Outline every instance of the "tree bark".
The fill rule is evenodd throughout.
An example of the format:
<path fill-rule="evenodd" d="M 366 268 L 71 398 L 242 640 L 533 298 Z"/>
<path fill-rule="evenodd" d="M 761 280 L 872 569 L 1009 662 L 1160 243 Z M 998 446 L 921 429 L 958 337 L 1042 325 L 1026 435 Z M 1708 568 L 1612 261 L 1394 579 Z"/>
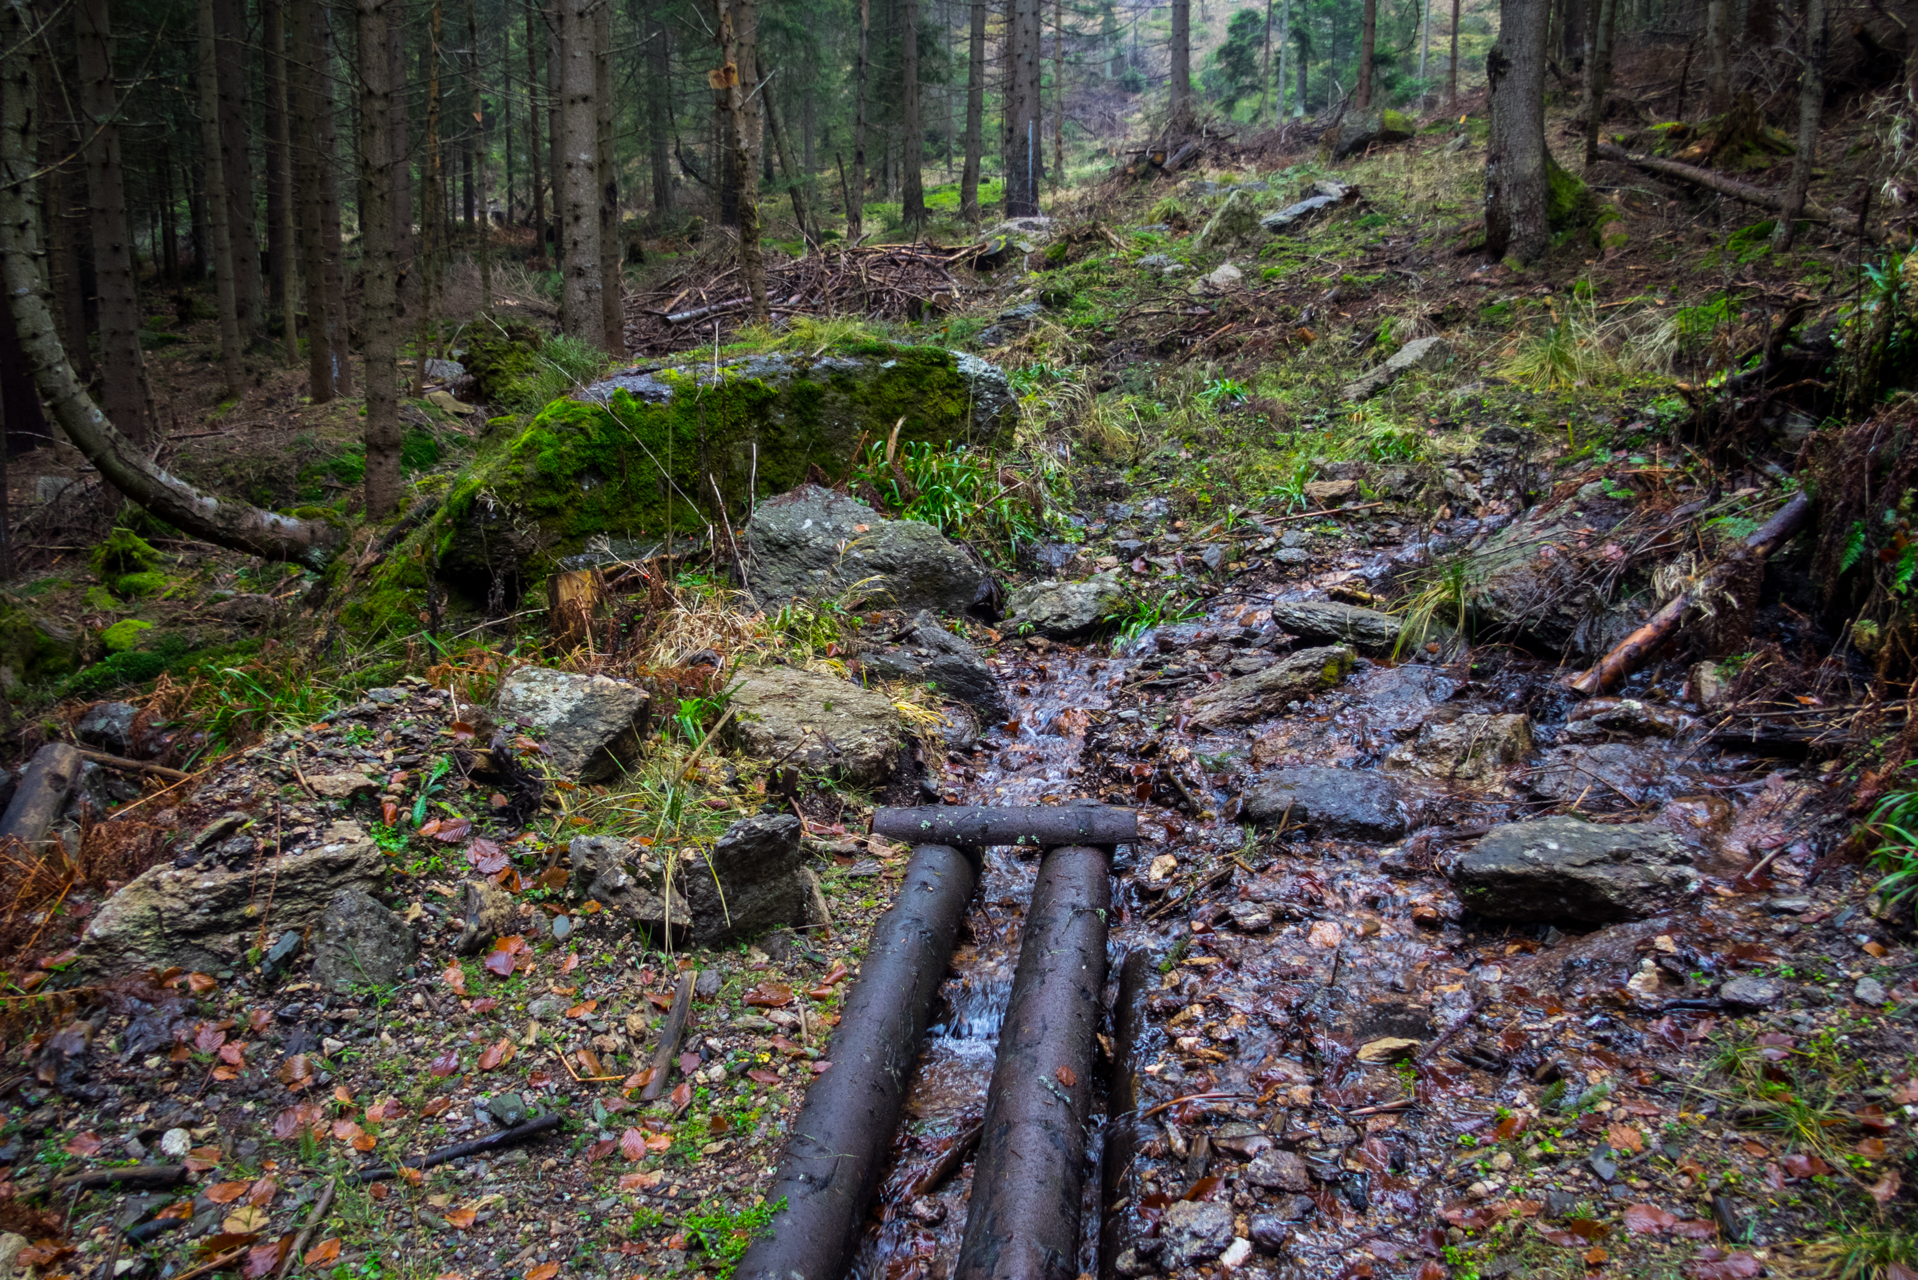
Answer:
<path fill-rule="evenodd" d="M 1612 38 L 1619 0 L 1595 0 L 1595 9 L 1590 26 L 1592 31 L 1591 49 L 1584 72 L 1584 93 L 1586 100 L 1584 163 L 1589 166 L 1598 159 L 1597 147 L 1602 125 L 1605 99 L 1609 89 L 1612 55 Z"/>
<path fill-rule="evenodd" d="M 20 345 L 36 387 L 77 449 L 125 496 L 194 537 L 265 558 L 322 566 L 341 535 L 333 524 L 266 513 L 245 503 L 220 501 L 163 472 L 115 429 L 74 376 L 57 337 L 36 266 L 40 253 L 38 217 L 30 193 L 33 170 L 26 137 L 36 87 L 25 35 L 34 25 L 25 0 L 0 0 L 0 49 L 6 56 L 0 67 L 0 269 Z"/>
<path fill-rule="evenodd" d="M 390 98 L 391 167 L 396 283 L 396 312 L 403 314 L 416 303 L 419 291 L 418 246 L 414 231 L 414 218 L 409 104 L 406 90 L 406 32 L 403 17 L 396 13 L 391 25 L 389 83 L 394 88 Z"/>
<path fill-rule="evenodd" d="M 161 202 L 159 207 L 161 226 L 161 274 L 168 286 L 177 286 L 180 280 L 177 221 L 173 180 L 173 164 L 170 147 L 163 139 L 159 144 L 158 165 L 161 182 Z"/>
<path fill-rule="evenodd" d="M 338 318 L 333 315 L 327 276 L 329 250 L 337 255 L 337 235 L 328 243 L 327 214 L 331 181 L 331 158 L 322 145 L 331 131 L 320 118 L 331 114 L 330 92 L 324 88 L 329 51 L 321 0 L 290 0 L 293 51 L 290 81 L 295 132 L 292 153 L 297 189 L 302 279 L 307 318 L 309 396 L 314 404 L 325 404 L 345 389 L 338 384 L 346 362 L 344 348 L 333 345 Z"/>
<path fill-rule="evenodd" d="M 970 6 L 964 156 L 960 185 L 960 212 L 962 219 L 972 223 L 980 222 L 979 187 L 983 154 L 983 125 L 986 69 L 985 63 L 987 0 L 973 0 Z"/>
<path fill-rule="evenodd" d="M 290 310 L 287 304 L 287 287 L 292 246 L 285 235 L 291 221 L 285 205 L 290 191 L 285 113 L 284 0 L 261 0 L 264 169 L 266 216 L 267 303 L 272 313 L 280 319 L 283 339 L 291 332 Z M 296 342 L 288 362 L 297 360 Z"/>
<path fill-rule="evenodd" d="M 729 124 L 728 133 L 733 141 L 735 170 L 738 176 L 739 262 L 751 301 L 751 314 L 755 321 L 764 325 L 770 317 L 761 242 L 756 187 L 756 169 L 750 149 L 754 134 L 755 110 L 748 98 L 750 86 L 741 83 L 740 68 L 753 66 L 752 34 L 755 26 L 752 0 L 718 0 L 718 38 L 723 65 L 709 77 Z"/>
<path fill-rule="evenodd" d="M 1806 0 L 1805 50 L 1800 91 L 1798 139 L 1790 177 L 1781 212 L 1776 222 L 1772 240 L 1774 250 L 1782 252 L 1790 248 L 1795 237 L 1796 223 L 1803 215 L 1815 160 L 1824 91 L 1824 65 L 1828 53 L 1829 29 L 1826 0 Z"/>
<path fill-rule="evenodd" d="M 484 126 L 484 103 L 479 67 L 479 43 L 474 0 L 466 0 L 465 16 L 472 71 L 470 100 L 474 134 L 475 182 L 478 206 L 477 245 L 481 282 L 481 309 L 489 315 L 493 309 L 493 292 L 489 184 L 487 174 Z M 403 99 L 403 91 L 395 97 Z M 404 82 L 396 82 L 402 89 Z"/>
<path fill-rule="evenodd" d="M 1041 0 L 1011 0 L 1007 30 L 1007 82 L 1004 97 L 1005 148 L 1004 207 L 1006 218 L 1039 215 L 1039 180 L 1043 164 L 1041 143 L 1037 132 L 1040 121 L 1040 65 Z M 1188 0 L 1175 0 L 1175 29 L 1179 10 Z"/>
<path fill-rule="evenodd" d="M 216 62 L 215 0 L 198 0 L 198 59 L 197 76 L 202 138 L 202 173 L 206 196 L 209 247 L 215 283 L 225 396 L 240 397 L 250 381 L 245 359 L 234 246 L 227 196 L 221 134 L 221 97 Z"/>
<path fill-rule="evenodd" d="M 264 297 L 259 239 L 256 233 L 253 180 L 249 159 L 248 34 L 244 0 L 214 0 L 215 36 L 214 49 L 223 180 L 235 289 L 236 315 L 243 341 L 249 343 L 265 333 Z"/>
<path fill-rule="evenodd" d="M 1459 30 L 1460 0 L 1452 0 L 1451 14 L 1447 96 L 1447 106 L 1448 112 L 1456 107 L 1458 95 Z"/>
<path fill-rule="evenodd" d="M 534 0 L 525 0 L 525 13 L 528 95 L 527 137 L 532 177 L 531 213 L 536 255 L 544 255 L 547 232 L 539 106 L 539 92 L 545 78 L 539 63 L 539 51 L 543 46 L 542 33 L 536 32 Z"/>
<path fill-rule="evenodd" d="M 390 101 L 393 91 L 387 42 L 390 23 L 389 0 L 357 0 L 360 101 L 360 208 L 362 231 L 363 298 L 361 324 L 365 390 L 365 506 L 368 517 L 379 520 L 399 505 L 401 430 L 398 412 L 391 152 Z M 424 364 L 424 348 L 416 356 Z"/>
<path fill-rule="evenodd" d="M 924 141 L 921 120 L 921 93 L 918 50 L 919 0 L 902 0 L 900 11 L 901 69 L 902 79 L 901 124 L 901 160 L 902 218 L 915 235 L 925 223 L 927 214 L 924 198 L 922 168 Z"/>
<path fill-rule="evenodd" d="M 1707 86 L 1710 115 L 1723 115 L 1731 109 L 1731 26 L 1727 0 L 1708 0 L 1706 38 L 1708 57 Z"/>
<path fill-rule="evenodd" d="M 865 153 L 868 101 L 870 27 L 870 0 L 858 0 L 859 28 L 855 69 L 855 87 L 852 171 L 846 187 L 847 244 L 857 244 L 863 232 L 863 207 L 866 184 L 866 157 Z"/>
<path fill-rule="evenodd" d="M 1354 109 L 1361 113 L 1369 111 L 1371 107 L 1374 72 L 1373 64 L 1376 48 L 1377 24 L 1377 0 L 1363 0 L 1361 30 Z"/>
<path fill-rule="evenodd" d="M 1172 0 L 1171 9 L 1169 46 L 1170 70 L 1169 132 L 1176 134 L 1189 130 L 1193 122 L 1193 111 L 1190 69 L 1190 0 Z M 1366 0 L 1368 7 L 1375 1 Z M 1016 6 L 1022 0 L 1013 0 Z"/>
<path fill-rule="evenodd" d="M 88 203 L 92 231 L 101 341 L 104 410 L 117 429 L 137 446 L 147 440 L 145 367 L 138 337 L 141 317 L 130 247 L 131 234 L 125 204 L 116 94 L 107 0 L 77 0 L 74 15 L 82 134 L 85 144 Z"/>
<path fill-rule="evenodd" d="M 612 30 L 611 23 L 611 0 L 601 0 L 594 12 L 595 55 L 595 141 L 599 260 L 602 285 L 601 310 L 604 349 L 616 359 L 625 355 L 624 322 L 621 289 L 622 265 L 618 179 L 615 151 L 614 106 L 611 65 Z"/>
<path fill-rule="evenodd" d="M 1055 194 L 1064 186 L 1066 175 L 1063 137 L 1065 117 L 1065 37 L 1063 0 L 1054 0 L 1054 54 L 1053 58 L 1054 76 L 1054 171 L 1052 175 L 1052 188 Z"/>
<path fill-rule="evenodd" d="M 564 196 L 561 211 L 563 234 L 562 327 L 565 333 L 597 347 L 604 341 L 603 284 L 600 274 L 594 55 L 589 0 L 558 0 L 559 25 L 561 142 Z"/>
<path fill-rule="evenodd" d="M 418 312 L 415 343 L 416 357 L 412 393 L 416 398 L 424 394 L 425 362 L 432 345 L 449 226 L 444 207 L 444 152 L 441 130 L 442 95 L 440 70 L 443 54 L 444 0 L 431 0 L 427 43 L 422 51 L 427 89 L 427 113 L 421 165 L 421 241 Z"/>
<path fill-rule="evenodd" d="M 767 127 L 777 153 L 780 168 L 785 175 L 796 221 L 800 229 L 802 240 L 810 247 L 817 247 L 820 242 L 818 229 L 813 218 L 806 193 L 805 177 L 795 164 L 787 133 L 780 123 L 772 92 L 773 80 L 772 73 L 768 71 L 765 104 L 765 116 Z"/>
<path fill-rule="evenodd" d="M 1486 170 L 1486 252 L 1493 261 L 1509 257 L 1528 263 L 1542 253 L 1549 243 L 1547 154 L 1542 120 L 1546 53 L 1546 7 L 1535 0 L 1501 0 L 1499 37 L 1486 59 L 1490 109 L 1490 131 Z"/>
<path fill-rule="evenodd" d="M 652 195 L 655 222 L 663 229 L 673 218 L 674 199 L 670 160 L 671 138 L 671 95 L 669 29 L 664 17 L 664 5 L 655 3 L 650 10 L 651 24 L 648 53 L 650 74 L 647 90 L 647 106 Z"/>

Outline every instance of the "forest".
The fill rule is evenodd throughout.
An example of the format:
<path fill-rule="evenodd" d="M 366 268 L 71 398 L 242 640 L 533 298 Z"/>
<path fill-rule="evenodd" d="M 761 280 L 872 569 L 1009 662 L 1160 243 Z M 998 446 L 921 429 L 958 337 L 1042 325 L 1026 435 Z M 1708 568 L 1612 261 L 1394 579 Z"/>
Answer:
<path fill-rule="evenodd" d="M 625 1280 L 1106 1280 L 1158 1276 L 1362 1280 L 1911 1280 L 1918 1275 L 1918 671 L 1918 5 L 1861 0 L 0 0 L 0 1280 Z"/>

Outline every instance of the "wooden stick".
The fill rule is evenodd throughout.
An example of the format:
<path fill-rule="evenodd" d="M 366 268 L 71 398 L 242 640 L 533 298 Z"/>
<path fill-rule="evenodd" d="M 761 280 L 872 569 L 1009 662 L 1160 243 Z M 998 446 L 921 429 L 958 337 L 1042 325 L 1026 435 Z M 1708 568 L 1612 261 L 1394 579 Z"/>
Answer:
<path fill-rule="evenodd" d="M 131 1184 L 151 1188 L 171 1187 L 187 1179 L 188 1173 L 184 1165 L 174 1164 L 143 1164 L 139 1165 L 89 1171 L 65 1176 L 54 1181 L 51 1188 L 56 1192 Z"/>
<path fill-rule="evenodd" d="M 673 1005 L 664 1024 L 652 1061 L 653 1074 L 642 1092 L 641 1099 L 644 1103 L 654 1101 L 660 1096 L 674 1060 L 687 1018 L 698 972 L 690 969 L 680 972 Z"/>
<path fill-rule="evenodd" d="M 957 1136 L 950 1145 L 908 1188 L 906 1193 L 909 1200 L 920 1198 L 936 1188 L 957 1172 L 971 1152 L 978 1146 L 983 1130 L 983 1122 L 976 1122 Z"/>
<path fill-rule="evenodd" d="M 296 1262 L 305 1252 L 308 1241 L 323 1221 L 334 1200 L 338 1187 L 337 1177 L 330 1181 L 318 1199 L 304 1226 L 294 1241 L 291 1248 L 276 1271 L 276 1280 L 284 1280 Z"/>
<path fill-rule="evenodd" d="M 80 756 L 87 760 L 119 771 L 151 774 L 173 781 L 185 781 L 191 776 L 187 772 L 155 763 L 133 760 L 103 752 L 82 748 L 76 748 Z"/>
<path fill-rule="evenodd" d="M 1759 207 L 1777 211 L 1783 211 L 1785 198 L 1782 194 L 1681 162 L 1655 157 L 1634 155 L 1613 144 L 1599 143 L 1597 151 L 1604 158 L 1636 167 L 1661 176 L 1687 182 Z M 1825 223 L 1834 221 L 1834 213 L 1807 200 L 1799 216 L 1806 221 Z"/>
<path fill-rule="evenodd" d="M 442 1147 L 419 1158 L 402 1160 L 401 1164 L 407 1168 L 422 1170 L 468 1156 L 512 1147 L 559 1128 L 563 1118 L 555 1113 L 549 1113 L 484 1137 Z M 375 1166 L 355 1172 L 353 1182 L 361 1185 L 397 1177 L 397 1170 L 390 1166 Z"/>
<path fill-rule="evenodd" d="M 241 1245 L 220 1255 L 201 1265 L 172 1277 L 171 1280 L 194 1280 L 199 1276 L 221 1269 L 240 1258 L 247 1250 L 249 1246 Z"/>

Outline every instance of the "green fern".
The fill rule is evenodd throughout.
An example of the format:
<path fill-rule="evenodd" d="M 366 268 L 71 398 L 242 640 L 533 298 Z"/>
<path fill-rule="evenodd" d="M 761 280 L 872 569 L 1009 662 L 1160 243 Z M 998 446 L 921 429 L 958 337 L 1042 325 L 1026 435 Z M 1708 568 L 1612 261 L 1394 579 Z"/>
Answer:
<path fill-rule="evenodd" d="M 1858 562 L 1866 550 L 1867 535 L 1864 522 L 1860 520 L 1854 522 L 1848 535 L 1846 545 L 1840 561 L 1840 574 L 1850 571 Z"/>

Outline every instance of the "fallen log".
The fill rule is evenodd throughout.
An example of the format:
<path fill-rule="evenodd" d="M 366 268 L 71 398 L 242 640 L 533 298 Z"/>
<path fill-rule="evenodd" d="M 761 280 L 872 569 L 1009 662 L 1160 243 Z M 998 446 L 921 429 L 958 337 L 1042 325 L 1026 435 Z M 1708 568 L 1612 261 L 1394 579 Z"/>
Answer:
<path fill-rule="evenodd" d="M 663 1026 L 652 1060 L 650 1077 L 642 1092 L 642 1102 L 656 1101 L 661 1094 L 672 1067 L 689 1013 L 692 997 L 698 974 L 693 970 L 685 970 L 679 975 L 673 1004 Z"/>
<path fill-rule="evenodd" d="M 1117 1280 L 1119 1257 L 1149 1229 L 1140 1212 L 1135 1159 L 1144 1123 L 1138 1115 L 1138 1081 L 1147 1023 L 1146 1001 L 1152 991 L 1152 966 L 1148 952 L 1134 947 L 1123 960 L 1113 1015 L 1113 1050 L 1108 1086 L 1108 1121 L 1100 1158 L 1101 1186 L 1101 1216 L 1097 1275 L 1102 1280 Z"/>
<path fill-rule="evenodd" d="M 87 1171 L 55 1179 L 50 1187 L 55 1193 L 108 1186 L 137 1187 L 147 1189 L 162 1189 L 175 1186 L 187 1179 L 189 1173 L 183 1164 L 143 1164 L 139 1165 Z"/>
<path fill-rule="evenodd" d="M 1748 536 L 1731 556 L 1713 567 L 1689 589 L 1679 594 L 1590 668 L 1570 681 L 1567 688 L 1586 697 L 1604 692 L 1635 671 L 1676 632 L 1685 615 L 1700 602 L 1720 598 L 1734 578 L 1761 563 L 1807 524 L 1811 510 L 1810 496 L 1801 490 L 1757 530 Z"/>
<path fill-rule="evenodd" d="M 532 1139 L 559 1130 L 564 1120 L 558 1113 L 549 1113 L 525 1121 L 519 1125 L 482 1137 L 442 1147 L 417 1158 L 403 1159 L 400 1164 L 409 1169 L 422 1170 L 469 1156 L 515 1147 Z M 352 1181 L 360 1185 L 393 1179 L 399 1175 L 394 1166 L 381 1165 L 359 1170 L 352 1175 Z"/>
<path fill-rule="evenodd" d="M 929 844 L 916 847 L 896 901 L 879 923 L 828 1050 L 832 1066 L 809 1088 L 768 1200 L 784 1205 L 773 1217 L 769 1233 L 750 1246 L 739 1266 L 740 1280 L 838 1280 L 850 1260 L 901 1117 L 906 1087 L 929 1023 L 933 1001 L 950 962 L 953 943 L 977 882 L 978 866 L 952 846 Z"/>
<path fill-rule="evenodd" d="M 1137 817 L 1136 810 L 1099 805 L 1062 805 L 1025 807 L 939 806 L 876 809 L 871 824 L 871 832 L 908 843 L 928 842 L 970 847 L 1013 845 L 1048 847 L 1072 844 L 1111 845 L 1137 841 Z"/>
<path fill-rule="evenodd" d="M 1785 195 L 1699 167 L 1659 157 L 1635 155 L 1614 144 L 1600 142 L 1596 148 L 1601 157 L 1638 168 L 1657 175 L 1689 183 L 1777 213 L 1785 210 Z M 1837 220 L 1834 212 L 1807 200 L 1798 216 L 1803 220 L 1827 224 Z"/>
<path fill-rule="evenodd" d="M 989 1089 L 980 1154 L 975 1164 L 968 1217 L 953 1280 L 1074 1280 L 1077 1276 L 1083 1169 L 1096 1033 L 1100 1019 L 1111 886 L 1106 852 L 1076 844 L 1052 849 L 1041 863 L 1027 915 L 1021 949 Z"/>
<path fill-rule="evenodd" d="M 121 772 L 144 773 L 174 781 L 183 781 L 193 776 L 184 771 L 150 762 L 134 760 L 103 752 L 82 748 L 76 748 L 83 759 Z"/>
<path fill-rule="evenodd" d="M 0 844 L 11 838 L 29 846 L 39 842 L 62 811 L 73 786 L 78 779 L 83 761 L 80 752 L 69 744 L 54 742 L 42 746 L 31 759 L 23 772 L 14 796 L 0 819 Z"/>

